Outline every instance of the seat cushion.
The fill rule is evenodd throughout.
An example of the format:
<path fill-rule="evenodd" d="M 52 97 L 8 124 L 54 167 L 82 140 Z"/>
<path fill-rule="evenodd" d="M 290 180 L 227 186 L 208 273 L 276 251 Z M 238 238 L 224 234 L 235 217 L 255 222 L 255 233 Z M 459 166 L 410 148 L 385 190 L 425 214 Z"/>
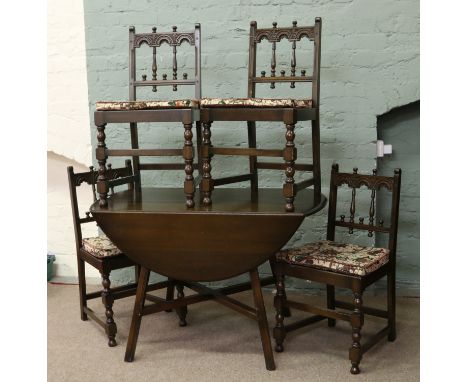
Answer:
<path fill-rule="evenodd" d="M 82 245 L 84 250 L 94 256 L 100 258 L 121 255 L 122 253 L 113 243 L 107 236 L 102 235 L 102 236 L 86 238 L 82 239 Z"/>
<path fill-rule="evenodd" d="M 125 102 L 115 101 L 100 101 L 96 103 L 96 110 L 101 111 L 117 111 L 140 110 L 168 109 L 189 108 L 198 108 L 199 104 L 198 100 L 186 99 L 181 100 L 167 100 L 145 101 L 129 101 Z"/>
<path fill-rule="evenodd" d="M 339 243 L 325 240 L 313 243 L 306 244 L 302 246 L 285 250 L 281 250 L 277 255 L 277 260 L 292 264 L 321 269 L 351 275 L 364 276 L 380 268 L 389 261 L 389 250 L 384 248 L 363 247 L 359 245 Z"/>
<path fill-rule="evenodd" d="M 313 107 L 313 101 L 309 99 L 279 99 L 257 98 L 202 98 L 200 101 L 200 107 L 244 107 L 267 108 L 272 108 L 276 107 L 285 108 L 309 108 Z"/>

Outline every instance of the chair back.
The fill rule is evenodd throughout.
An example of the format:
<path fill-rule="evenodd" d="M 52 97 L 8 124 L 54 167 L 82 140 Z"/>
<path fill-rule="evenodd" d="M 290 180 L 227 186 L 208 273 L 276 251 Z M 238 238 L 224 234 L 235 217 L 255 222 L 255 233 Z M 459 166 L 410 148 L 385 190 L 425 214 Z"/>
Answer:
<path fill-rule="evenodd" d="M 90 214 L 89 210 L 85 212 L 85 217 L 80 217 L 79 206 L 77 196 L 77 187 L 78 187 L 85 183 L 91 186 L 91 190 L 93 197 L 93 202 L 97 201 L 97 197 L 96 186 L 99 174 L 92 165 L 89 172 L 74 173 L 73 166 L 68 166 L 67 169 L 72 212 L 77 252 L 81 246 L 82 234 L 81 225 L 85 223 L 94 222 L 95 220 Z M 127 184 L 129 189 L 133 189 L 134 185 L 137 180 L 137 176 L 133 174 L 131 162 L 130 160 L 125 160 L 125 167 L 117 168 L 113 169 L 110 163 L 106 171 L 106 176 L 112 194 L 115 186 Z"/>
<path fill-rule="evenodd" d="M 133 101 L 137 100 L 137 87 L 147 86 L 151 86 L 153 92 L 157 92 L 158 87 L 163 86 L 172 86 L 173 91 L 177 91 L 179 86 L 185 86 L 190 85 L 194 86 L 194 96 L 197 100 L 201 99 L 201 25 L 196 22 L 194 31 L 186 32 L 178 32 L 176 26 L 172 26 L 172 32 L 157 32 L 157 28 L 153 27 L 151 33 L 147 33 L 137 34 L 133 25 L 129 29 L 129 100 Z M 194 53 L 195 66 L 194 77 L 189 79 L 187 73 L 183 73 L 182 79 L 178 78 L 177 47 L 185 42 L 194 47 Z M 147 75 L 143 75 L 141 80 L 136 80 L 136 50 L 145 44 L 152 49 L 152 72 L 151 80 L 147 80 Z M 168 79 L 167 74 L 158 75 L 157 57 L 158 55 L 157 49 L 163 44 L 167 44 L 172 47 L 172 79 Z M 132 159 L 134 172 L 139 175 L 141 170 L 184 170 L 186 166 L 184 163 L 140 163 L 140 157 L 134 156 Z M 139 143 L 137 123 L 130 123 L 131 139 L 132 149 L 139 149 Z M 196 125 L 197 153 L 199 157 L 201 142 L 201 129 L 200 124 L 197 120 Z M 197 163 L 193 163 L 193 167 L 199 169 Z M 140 180 L 136 186 L 141 187 Z"/>
<path fill-rule="evenodd" d="M 250 98 L 255 97 L 256 84 L 262 84 L 269 83 L 271 89 L 275 89 L 275 83 L 280 82 L 290 82 L 290 88 L 295 88 L 295 82 L 310 82 L 312 85 L 311 94 L 313 102 L 313 107 L 319 108 L 320 82 L 321 30 L 321 17 L 316 17 L 314 26 L 297 26 L 297 21 L 293 21 L 291 27 L 277 27 L 277 23 L 273 21 L 273 27 L 258 29 L 256 21 L 252 21 L 250 25 L 249 55 L 248 78 L 248 92 L 247 96 Z M 296 43 L 305 37 L 314 42 L 313 56 L 309 64 L 313 64 L 312 75 L 306 76 L 306 70 L 301 70 L 301 74 L 299 77 L 296 72 Z M 256 71 L 257 51 L 257 44 L 261 43 L 264 39 L 271 43 L 272 49 L 270 75 L 266 76 L 266 71 L 261 71 L 259 78 Z M 276 43 L 283 39 L 287 39 L 292 45 L 290 66 L 288 76 L 285 70 L 281 70 L 278 76 L 276 57 Z"/>
<path fill-rule="evenodd" d="M 201 35 L 201 25 L 197 23 L 194 31 L 188 32 L 178 32 L 176 26 L 172 27 L 172 32 L 167 32 L 157 33 L 157 28 L 153 27 L 151 33 L 136 34 L 134 25 L 129 28 L 129 68 L 130 72 L 129 81 L 129 101 L 136 101 L 136 88 L 142 86 L 151 86 L 154 93 L 159 86 L 173 86 L 173 91 L 177 91 L 178 86 L 194 85 L 195 91 L 194 95 L 196 99 L 201 99 Z M 195 69 L 194 78 L 188 79 L 187 73 L 183 73 L 182 79 L 178 78 L 177 47 L 181 45 L 184 41 L 194 47 L 195 51 Z M 136 80 L 136 49 L 141 47 L 144 43 L 152 48 L 152 75 L 151 80 L 147 80 L 147 75 L 143 75 L 141 80 Z M 163 74 L 158 80 L 157 53 L 157 48 L 165 43 L 172 47 L 173 52 L 172 55 L 172 79 L 167 79 L 167 74 Z"/>
<path fill-rule="evenodd" d="M 350 235 L 355 229 L 368 231 L 368 236 L 372 237 L 375 232 L 389 233 L 388 249 L 390 250 L 390 261 L 394 263 L 395 259 L 397 236 L 401 179 L 401 169 L 395 169 L 393 177 L 379 176 L 374 169 L 372 175 L 363 175 L 357 173 L 358 169 L 354 168 L 353 173 L 340 173 L 338 164 L 333 164 L 331 173 L 327 233 L 327 240 L 335 240 L 335 230 L 337 226 L 348 228 Z M 389 224 L 384 224 L 384 220 L 376 218 L 376 192 L 381 189 L 385 189 L 392 194 L 392 200 L 390 220 Z M 362 187 L 365 187 L 371 191 L 371 198 L 368 213 L 368 220 L 366 223 L 364 217 L 356 218 L 356 190 Z M 351 190 L 351 199 L 348 218 L 344 215 L 340 215 L 340 220 L 336 218 L 338 186 L 348 185 Z"/>

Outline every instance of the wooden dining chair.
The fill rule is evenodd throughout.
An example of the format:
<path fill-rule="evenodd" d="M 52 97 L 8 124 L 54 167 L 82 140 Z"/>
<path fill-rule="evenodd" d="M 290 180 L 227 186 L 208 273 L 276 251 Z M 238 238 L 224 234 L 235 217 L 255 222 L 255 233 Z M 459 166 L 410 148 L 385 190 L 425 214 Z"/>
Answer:
<path fill-rule="evenodd" d="M 329 327 L 335 326 L 336 319 L 350 322 L 352 329 L 352 344 L 349 351 L 349 358 L 351 362 L 351 374 L 359 374 L 359 366 L 363 353 L 386 335 L 390 342 L 396 339 L 395 305 L 395 269 L 401 174 L 401 169 L 395 169 L 393 177 L 378 176 L 375 169 L 372 175 L 362 175 L 357 173 L 357 168 L 351 173 L 340 173 L 338 164 L 333 164 L 331 174 L 327 234 L 326 240 L 307 244 L 295 248 L 282 250 L 276 255 L 275 268 L 277 279 L 277 291 L 274 301 L 276 312 L 276 324 L 274 331 L 277 352 L 284 351 L 283 342 L 287 332 L 327 318 Z M 287 299 L 285 295 L 285 275 L 327 284 L 327 308 L 317 307 Z M 354 244 L 335 242 L 336 227 L 344 227 L 351 234 L 356 230 L 365 230 L 371 238 L 375 232 L 388 233 L 388 246 L 384 248 L 366 247 Z M 365 288 L 385 276 L 387 277 L 387 310 L 363 306 L 363 293 Z M 375 218 L 376 204 L 376 190 L 385 189 L 392 194 L 391 215 L 389 224 L 385 226 L 383 221 Z M 388 324 L 366 343 L 361 346 L 361 329 L 364 323 L 364 313 L 386 319 Z M 343 214 L 338 221 L 336 217 L 338 186 L 348 185 L 351 190 L 350 216 L 347 220 Z M 362 216 L 356 219 L 356 191 L 363 186 L 370 190 L 371 194 L 367 224 Z M 315 315 L 294 323 L 284 325 L 283 307 L 295 308 Z M 353 303 L 335 300 L 335 287 L 351 289 L 353 296 Z"/>
<path fill-rule="evenodd" d="M 253 197 L 258 193 L 258 169 L 277 170 L 284 172 L 283 194 L 285 199 L 285 211 L 294 212 L 294 198 L 300 190 L 313 186 L 314 205 L 318 205 L 322 202 L 321 191 L 320 147 L 320 122 L 319 118 L 320 96 L 320 76 L 322 19 L 318 16 L 312 26 L 298 26 L 296 20 L 288 27 L 279 26 L 274 21 L 271 28 L 257 28 L 257 21 L 250 22 L 248 78 L 247 98 L 202 98 L 200 102 L 201 112 L 200 116 L 203 127 L 202 136 L 202 177 L 201 186 L 203 205 L 210 205 L 212 192 L 216 186 L 241 182 L 250 181 Z M 221 121 L 247 121 L 248 148 L 230 147 L 213 147 L 211 139 L 212 131 L 212 124 Z M 244 174 L 214 179 L 211 174 L 211 160 L 214 155 L 234 155 L 247 156 L 249 160 L 249 172 Z M 278 121 L 285 132 L 285 139 L 280 149 L 263 149 L 257 147 L 256 121 Z M 295 126 L 298 121 L 307 121 L 311 127 L 311 153 L 307 161 L 296 163 L 298 158 L 295 143 Z M 288 83 L 291 90 L 291 98 L 256 98 L 256 86 L 267 86 L 274 90 L 277 83 Z M 269 76 L 263 69 L 258 76 L 257 65 L 257 46 L 264 43 L 271 44 L 271 63 Z M 291 55 L 290 66 L 285 70 L 277 67 L 276 45 L 285 39 L 291 43 Z M 298 63 L 296 59 L 297 43 L 303 39 L 309 40 L 312 46 L 311 53 L 307 61 Z M 310 84 L 310 98 L 298 99 L 293 93 L 298 83 Z M 313 174 L 306 179 L 296 184 L 294 177 L 297 170 Z M 259 158 L 275 158 L 283 158 L 283 164 L 269 160 L 259 160 Z"/>
<path fill-rule="evenodd" d="M 99 173 L 91 166 L 88 172 L 75 173 L 73 167 L 69 166 L 67 170 L 74 228 L 78 268 L 78 276 L 80 303 L 80 312 L 81 318 L 84 322 L 90 317 L 105 329 L 110 347 L 116 346 L 116 339 L 117 327 L 114 320 L 113 306 L 114 300 L 130 296 L 136 294 L 139 267 L 115 246 L 110 239 L 103 235 L 92 237 L 83 238 L 81 225 L 86 223 L 95 222 L 89 211 L 85 212 L 85 217 L 80 217 L 79 205 L 77 195 L 77 187 L 85 183 L 91 186 L 93 200 L 97 202 L 96 191 L 96 184 Z M 133 188 L 138 175 L 133 174 L 130 160 L 126 160 L 125 167 L 114 168 L 109 164 L 106 172 L 109 180 L 109 185 L 112 193 L 114 188 L 120 185 L 127 185 L 129 189 Z M 135 282 L 125 285 L 111 288 L 110 274 L 112 270 L 135 266 Z M 95 268 L 100 272 L 102 279 L 102 291 L 87 293 L 86 286 L 85 263 L 87 263 Z M 92 309 L 87 306 L 87 301 L 101 296 L 105 311 L 106 320 L 101 320 Z M 165 281 L 148 285 L 148 290 L 155 290 L 167 287 L 166 300 L 173 300 L 175 284 L 171 281 Z"/>
<path fill-rule="evenodd" d="M 98 121 L 102 121 L 102 129 L 109 121 L 114 122 L 129 122 L 130 132 L 131 149 L 121 150 L 106 150 L 107 156 L 131 156 L 134 172 L 139 176 L 136 183 L 136 187 L 141 187 L 141 179 L 140 175 L 142 170 L 185 170 L 184 192 L 186 196 L 186 204 L 188 208 L 194 207 L 194 197 L 195 191 L 201 179 L 200 161 L 198 160 L 201 144 L 201 126 L 199 118 L 199 101 L 201 97 L 201 26 L 198 22 L 192 31 L 178 31 L 177 26 L 173 26 L 170 32 L 159 32 L 155 26 L 150 33 L 137 33 L 134 26 L 129 27 L 129 101 L 100 101 L 96 103 L 95 121 L 99 131 L 100 126 Z M 138 122 L 152 122 L 151 129 L 158 127 L 165 122 L 180 122 L 183 126 L 180 132 L 181 144 L 178 148 L 151 149 L 140 149 L 141 140 L 138 131 Z M 193 86 L 195 97 L 184 99 L 144 99 L 136 91 L 150 88 L 156 95 L 163 87 L 170 87 L 175 92 L 186 86 Z M 193 64 L 194 72 L 192 77 L 183 72 L 181 79 L 177 48 L 186 43 L 194 49 Z M 161 74 L 161 69 L 158 65 L 158 58 L 164 56 L 161 48 L 165 43 L 172 49 L 170 74 L 165 73 Z M 143 163 L 141 157 L 167 157 L 170 156 L 180 156 L 184 161 L 176 163 L 159 163 L 149 162 Z M 146 66 L 151 67 L 151 71 L 137 79 L 137 71 Z M 144 56 L 144 47 L 149 54 L 150 65 L 141 64 Z M 196 146 L 194 151 L 192 127 L 194 121 L 196 129 Z M 101 159 L 99 151 L 97 157 L 98 161 L 106 159 L 103 152 Z M 193 177 L 194 170 L 198 170 L 198 177 Z M 193 161 L 197 152 L 197 162 Z M 137 50 L 141 52 L 138 56 Z"/>
<path fill-rule="evenodd" d="M 135 186 L 141 190 L 141 171 L 150 170 L 164 171 L 171 170 L 183 170 L 185 174 L 183 189 L 185 194 L 187 209 L 195 206 L 194 197 L 196 189 L 201 180 L 201 163 L 200 159 L 201 139 L 201 126 L 199 116 L 199 101 L 201 97 L 201 25 L 197 23 L 192 31 L 178 31 L 177 26 L 173 26 L 171 31 L 158 31 L 155 26 L 150 33 L 137 33 L 134 26 L 129 26 L 129 101 L 101 101 L 96 103 L 95 121 L 98 131 L 98 146 L 96 155 L 100 168 L 104 168 L 108 156 L 132 156 L 133 171 L 137 176 Z M 182 124 L 180 146 L 176 148 L 140 149 L 141 141 L 138 130 L 138 122 L 152 123 L 152 129 L 166 122 L 178 122 Z M 106 147 L 104 128 L 109 121 L 116 122 L 129 123 L 131 149 L 111 150 Z M 155 95 L 161 88 L 170 87 L 175 92 L 186 86 L 193 86 L 194 97 L 187 99 L 164 99 L 144 100 L 136 91 L 150 88 Z M 193 77 L 184 72 L 181 79 L 177 51 L 184 43 L 193 48 Z M 170 75 L 162 72 L 157 59 L 163 55 L 160 48 L 165 44 L 172 48 Z M 137 50 L 141 51 L 145 49 L 149 53 L 151 72 L 142 75 L 141 79 L 137 78 L 137 71 L 144 56 L 144 51 L 140 55 L 137 63 Z M 144 162 L 141 157 L 168 157 L 170 156 L 181 157 L 182 161 L 175 163 L 166 163 Z M 109 188 L 106 184 L 107 175 L 104 171 L 102 178 L 98 179 L 99 196 L 102 206 L 106 204 L 105 197 Z M 177 312 L 181 313 L 180 326 L 186 326 L 186 321 L 181 312 L 187 313 L 187 308 L 183 307 Z M 178 297 L 184 297 L 184 284 L 177 282 Z M 192 126 L 195 121 L 196 145 L 194 148 Z M 196 169 L 198 174 L 193 176 Z"/>

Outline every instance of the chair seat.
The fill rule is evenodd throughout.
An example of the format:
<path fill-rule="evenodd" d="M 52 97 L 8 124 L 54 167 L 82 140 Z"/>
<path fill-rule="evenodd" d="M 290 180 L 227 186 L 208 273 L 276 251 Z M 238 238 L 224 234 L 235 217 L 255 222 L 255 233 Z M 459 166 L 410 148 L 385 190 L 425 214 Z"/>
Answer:
<path fill-rule="evenodd" d="M 117 111 L 140 110 L 170 109 L 191 108 L 198 108 L 199 104 L 199 100 L 185 99 L 180 100 L 166 100 L 144 101 L 127 101 L 123 102 L 119 101 L 100 101 L 96 103 L 96 110 L 103 111 Z"/>
<path fill-rule="evenodd" d="M 82 239 L 82 244 L 85 251 L 98 258 L 104 258 L 114 256 L 121 255 L 122 253 L 107 236 L 102 235 L 102 236 L 93 237 L 87 238 Z"/>
<path fill-rule="evenodd" d="M 384 265 L 389 261 L 389 249 L 381 248 L 366 247 L 354 244 L 347 244 L 324 240 L 294 248 L 282 250 L 276 255 L 277 260 L 291 264 L 321 269 L 351 275 L 364 276 L 375 271 Z"/>
<path fill-rule="evenodd" d="M 273 108 L 277 107 L 282 108 L 309 108 L 313 107 L 313 101 L 310 99 L 279 99 L 257 98 L 202 98 L 200 101 L 200 107 L 244 107 L 267 108 Z"/>

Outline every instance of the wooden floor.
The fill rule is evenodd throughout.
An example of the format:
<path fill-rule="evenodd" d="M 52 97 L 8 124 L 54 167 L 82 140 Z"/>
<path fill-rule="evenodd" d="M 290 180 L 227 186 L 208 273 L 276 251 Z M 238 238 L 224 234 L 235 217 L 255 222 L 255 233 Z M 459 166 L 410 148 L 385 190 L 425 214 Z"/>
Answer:
<path fill-rule="evenodd" d="M 364 355 L 359 376 L 352 376 L 349 372 L 348 349 L 351 343 L 351 332 L 348 324 L 340 321 L 334 329 L 328 328 L 325 321 L 292 333 L 285 339 L 285 353 L 275 354 L 277 371 L 268 372 L 265 368 L 257 324 L 214 302 L 207 302 L 190 306 L 187 318 L 188 326 L 180 328 L 175 313 L 163 313 L 143 317 L 139 340 L 134 363 L 125 363 L 123 359 L 133 306 L 133 298 L 126 298 L 115 302 L 114 309 L 118 330 L 116 347 L 108 349 L 106 337 L 98 325 L 90 321 L 81 322 L 78 311 L 78 289 L 76 285 L 48 285 L 48 381 L 124 381 L 137 380 L 142 382 L 163 380 L 180 381 L 331 381 L 419 381 L 419 298 L 397 298 L 397 319 L 398 339 L 393 343 L 382 341 Z M 275 320 L 272 306 L 273 296 L 265 287 L 264 294 L 270 328 Z M 378 329 L 381 323 L 378 319 L 366 317 L 362 338 Z M 364 296 L 364 303 L 373 303 L 377 306 L 383 307 L 384 299 Z M 252 297 L 248 291 L 235 296 L 245 303 L 252 303 Z M 100 299 L 96 299 L 90 306 L 101 312 Z M 317 303 L 325 299 L 319 296 L 306 296 Z M 303 313 L 292 311 L 296 318 L 304 317 Z M 304 297 L 290 293 L 296 299 L 305 301 Z"/>

